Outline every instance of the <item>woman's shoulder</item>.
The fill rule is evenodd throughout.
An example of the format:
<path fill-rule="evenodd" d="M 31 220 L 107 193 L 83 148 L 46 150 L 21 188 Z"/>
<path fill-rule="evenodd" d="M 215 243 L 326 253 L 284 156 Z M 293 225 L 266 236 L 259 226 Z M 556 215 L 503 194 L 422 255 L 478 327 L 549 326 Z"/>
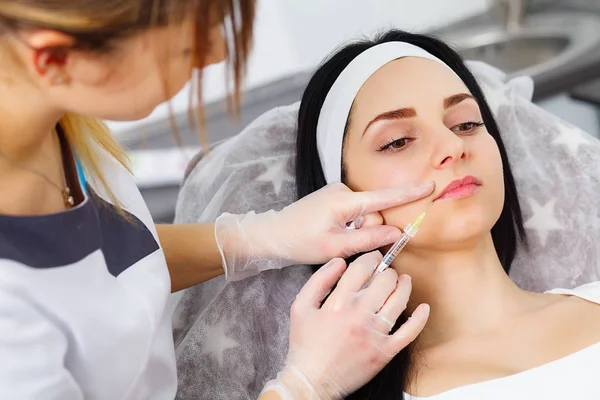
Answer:
<path fill-rule="evenodd" d="M 570 289 L 556 288 L 545 293 L 556 295 L 563 295 L 562 299 L 556 303 L 554 308 L 556 312 L 552 314 L 558 323 L 555 327 L 556 337 L 561 339 L 557 343 L 562 343 L 566 346 L 572 345 L 575 348 L 584 348 L 600 342 L 600 281 L 595 281 Z"/>
<path fill-rule="evenodd" d="M 600 281 L 595 281 L 571 289 L 561 288 L 556 288 L 548 291 L 545 293 L 552 294 L 557 294 L 571 296 L 585 300 L 600 305 Z"/>
<path fill-rule="evenodd" d="M 562 317 L 560 320 L 571 321 L 573 325 L 569 324 L 572 327 L 587 327 L 589 331 L 600 332 L 600 281 L 595 281 L 571 289 L 563 288 L 557 288 L 546 292 L 546 294 L 557 295 L 562 297 L 560 300 L 555 302 L 556 309 Z M 600 333 L 595 335 L 600 342 Z"/>

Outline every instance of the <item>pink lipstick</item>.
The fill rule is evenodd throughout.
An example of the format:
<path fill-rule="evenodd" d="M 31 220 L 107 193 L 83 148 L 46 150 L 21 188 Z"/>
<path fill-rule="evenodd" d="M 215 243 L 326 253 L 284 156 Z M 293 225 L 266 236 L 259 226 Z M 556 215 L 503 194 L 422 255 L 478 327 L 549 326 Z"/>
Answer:
<path fill-rule="evenodd" d="M 460 199 L 468 197 L 474 194 L 478 189 L 481 185 L 481 181 L 477 178 L 473 176 L 466 176 L 466 177 L 453 181 L 443 190 L 441 194 L 436 197 L 434 201 L 440 200 L 451 199 Z"/>

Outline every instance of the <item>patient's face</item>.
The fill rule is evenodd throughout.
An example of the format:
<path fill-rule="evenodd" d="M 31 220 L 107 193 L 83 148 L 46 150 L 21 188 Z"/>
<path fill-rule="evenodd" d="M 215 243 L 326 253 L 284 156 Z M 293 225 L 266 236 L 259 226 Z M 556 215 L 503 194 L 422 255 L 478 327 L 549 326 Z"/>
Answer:
<path fill-rule="evenodd" d="M 385 223 L 402 228 L 422 212 L 428 212 L 420 232 L 410 244 L 414 248 L 447 250 L 471 244 L 489 233 L 501 213 L 504 197 L 502 163 L 496 142 L 483 126 L 476 125 L 483 122 L 479 107 L 462 81 L 448 68 L 434 61 L 411 57 L 397 60 L 384 66 L 367 81 L 358 94 L 350 118 L 350 126 L 346 139 L 344 155 L 347 183 L 352 189 L 361 191 L 393 187 L 426 180 L 433 180 L 436 186 L 432 195 L 413 203 L 382 212 Z M 464 184 L 438 199 L 451 182 L 470 177 Z"/>

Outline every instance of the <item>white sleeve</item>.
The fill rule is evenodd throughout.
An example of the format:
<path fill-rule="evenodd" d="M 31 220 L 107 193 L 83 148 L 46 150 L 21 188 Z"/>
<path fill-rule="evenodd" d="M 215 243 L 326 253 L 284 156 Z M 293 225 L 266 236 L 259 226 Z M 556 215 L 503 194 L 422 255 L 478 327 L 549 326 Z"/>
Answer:
<path fill-rule="evenodd" d="M 37 309 L 36 305 L 27 301 L 11 291 L 0 286 L 0 399 L 23 400 L 78 400 L 83 399 L 83 394 L 72 375 L 66 368 L 64 362 L 67 351 L 67 340 L 63 332 Z"/>

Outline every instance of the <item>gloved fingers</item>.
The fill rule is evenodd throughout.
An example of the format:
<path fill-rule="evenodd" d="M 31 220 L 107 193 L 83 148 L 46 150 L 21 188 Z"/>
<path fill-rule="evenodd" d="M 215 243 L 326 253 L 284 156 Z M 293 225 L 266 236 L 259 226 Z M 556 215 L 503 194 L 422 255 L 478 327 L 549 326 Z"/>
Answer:
<path fill-rule="evenodd" d="M 384 307 L 389 298 L 394 292 L 397 286 L 398 276 L 395 270 L 390 267 L 381 273 L 377 274 L 369 285 L 360 292 L 359 301 L 360 305 L 367 311 L 375 313 Z"/>
<path fill-rule="evenodd" d="M 363 228 L 382 225 L 384 222 L 382 215 L 378 212 L 374 212 L 363 215 L 363 220 L 361 226 Z"/>
<path fill-rule="evenodd" d="M 292 314 L 303 313 L 311 309 L 318 309 L 324 299 L 334 286 L 340 279 L 346 269 L 346 264 L 344 260 L 340 258 L 333 259 L 322 267 L 315 273 L 311 277 L 298 294 L 292 306 Z"/>
<path fill-rule="evenodd" d="M 393 328 L 395 324 L 395 321 L 389 319 L 383 314 L 378 314 L 380 313 L 374 315 L 374 317 L 378 323 L 376 329 L 380 332 L 389 334 Z"/>
<path fill-rule="evenodd" d="M 379 212 L 374 212 L 360 216 L 349 224 L 348 229 L 359 229 L 367 227 L 375 226 L 379 226 L 383 224 L 383 218 Z"/>
<path fill-rule="evenodd" d="M 350 193 L 350 205 L 347 217 L 348 221 L 352 221 L 362 215 L 387 209 L 405 204 L 422 198 L 432 193 L 434 186 L 433 182 L 425 182 L 421 183 L 404 185 L 400 187 L 353 193 Z"/>
<path fill-rule="evenodd" d="M 428 319 L 430 310 L 429 305 L 425 304 L 420 304 L 406 322 L 392 335 L 390 335 L 385 347 L 386 354 L 394 356 L 416 339 L 416 338 L 423 329 Z"/>
<path fill-rule="evenodd" d="M 393 243 L 400 239 L 402 234 L 401 230 L 393 226 L 385 225 L 376 225 L 354 230 L 346 230 L 335 237 L 335 244 L 334 248 L 340 248 L 344 257 L 348 257 L 360 253 L 369 252 L 382 247 Z"/>
<path fill-rule="evenodd" d="M 371 276 L 382 258 L 381 252 L 375 251 L 370 253 L 365 254 L 360 257 L 349 266 L 339 281 L 336 288 L 323 305 L 322 307 L 330 310 L 342 308 L 349 297 L 358 293 Z"/>
<path fill-rule="evenodd" d="M 392 329 L 397 320 L 406 308 L 410 296 L 412 285 L 410 276 L 406 275 L 401 275 L 397 281 L 395 289 L 391 295 L 387 299 L 384 305 L 378 310 L 377 315 L 380 319 L 390 325 L 388 332 Z"/>

